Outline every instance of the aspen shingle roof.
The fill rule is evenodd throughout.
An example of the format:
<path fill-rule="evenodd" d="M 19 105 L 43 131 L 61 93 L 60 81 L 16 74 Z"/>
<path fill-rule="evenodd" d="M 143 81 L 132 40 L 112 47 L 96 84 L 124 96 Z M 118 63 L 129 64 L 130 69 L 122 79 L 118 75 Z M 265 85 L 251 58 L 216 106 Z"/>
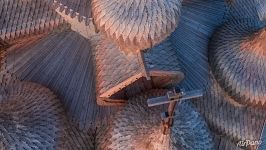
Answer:
<path fill-rule="evenodd" d="M 265 28 L 260 28 L 260 26 L 253 22 L 249 20 L 237 20 L 225 23 L 222 27 L 218 28 L 214 34 L 210 43 L 209 54 L 210 64 L 215 75 L 217 79 L 226 92 L 235 99 L 238 103 L 250 105 L 256 105 L 259 107 L 264 107 L 266 103 L 266 82 L 265 84 L 266 78 L 265 74 L 266 70 L 266 46 L 265 42 L 266 38 L 266 33 Z"/>
<path fill-rule="evenodd" d="M 184 149 L 188 150 L 201 149 L 213 149 L 214 143 L 206 124 L 202 119 L 200 115 L 190 103 L 183 102 L 178 104 L 175 114 L 175 120 L 172 128 L 170 134 L 163 135 L 161 128 L 161 119 L 160 114 L 165 110 L 160 107 L 156 107 L 148 108 L 146 99 L 149 98 L 164 95 L 165 91 L 163 90 L 151 90 L 146 92 L 139 95 L 133 97 L 128 100 L 129 102 L 121 111 L 117 113 L 114 119 L 113 124 L 113 128 L 109 131 L 111 136 L 110 139 L 110 143 L 106 148 L 113 149 L 158 149 L 162 150 L 175 149 Z"/>
<path fill-rule="evenodd" d="M 216 27 L 220 26 L 227 17 L 225 14 L 226 8 L 223 2 L 219 1 L 213 1 L 211 2 L 195 0 L 183 4 L 182 10 L 182 14 L 179 26 L 170 38 L 177 50 L 180 62 L 186 76 L 179 86 L 188 89 L 204 89 L 205 93 L 203 97 L 194 101 L 193 102 L 200 112 L 204 116 L 212 131 L 218 134 L 221 134 L 234 145 L 226 147 L 232 147 L 236 146 L 237 140 L 253 139 L 256 140 L 260 137 L 260 132 L 266 116 L 264 110 L 251 107 L 244 107 L 236 103 L 233 105 L 229 102 L 232 101 L 225 91 L 218 85 L 216 80 L 210 75 L 209 68 L 210 70 L 208 59 L 208 48 L 209 40 L 213 33 Z M 209 19 L 205 19 L 207 15 Z"/>
<path fill-rule="evenodd" d="M 72 31 L 64 31 L 62 32 L 49 34 L 45 37 L 33 43 L 24 45 L 16 49 L 8 48 L 8 57 L 7 66 L 10 72 L 14 73 L 19 79 L 35 82 L 46 86 L 55 92 L 62 102 L 71 119 L 78 124 L 81 129 L 91 126 L 91 124 L 96 124 L 97 121 L 106 121 L 117 108 L 103 107 L 96 105 L 95 82 L 92 49 L 90 42 L 78 34 Z"/>
<path fill-rule="evenodd" d="M 32 0 L 1 0 L 0 3 L 0 17 L 1 15 L 0 22 L 0 38 L 3 40 L 11 40 L 28 35 L 31 35 L 45 32 L 52 29 L 57 26 L 63 21 L 59 15 L 58 16 L 56 12 L 53 11 L 52 7 L 52 1 L 50 0 L 36 0 L 38 1 Z"/>
<path fill-rule="evenodd" d="M 63 137 L 64 132 L 63 132 L 66 120 L 63 108 L 60 102 L 52 92 L 48 89 L 40 85 L 34 83 L 26 82 L 16 82 L 16 84 L 10 84 L 6 86 L 0 86 L 0 127 L 1 131 L 0 138 L 0 148 L 3 149 L 56 149 L 61 145 L 60 141 Z"/>
<path fill-rule="evenodd" d="M 97 28 L 111 39 L 123 49 L 120 49 L 129 52 L 135 52 L 149 48 L 150 48 L 164 40 L 168 36 L 171 34 L 178 25 L 182 0 L 155 0 L 151 1 L 149 0 L 145 1 L 141 0 L 116 0 L 112 1 L 104 0 L 92 0 L 92 6 L 93 18 Z"/>
<path fill-rule="evenodd" d="M 97 94 L 99 98 L 97 102 L 102 105 L 104 105 L 108 103 L 112 104 L 112 98 L 115 105 L 115 103 L 123 102 L 123 99 L 127 99 L 130 95 L 133 96 L 135 92 L 131 93 L 128 91 L 133 91 L 140 92 L 146 89 L 153 88 L 160 88 L 181 81 L 184 77 L 178 61 L 177 55 L 174 48 L 172 47 L 171 43 L 167 40 L 152 48 L 143 54 L 143 61 L 146 72 L 150 75 L 151 79 L 150 81 L 147 81 L 143 72 L 143 67 L 139 60 L 139 56 L 135 54 L 130 55 L 126 55 L 120 50 L 118 46 L 114 44 L 111 40 L 107 39 L 103 36 L 101 36 L 94 42 L 98 43 L 95 49 L 95 61 L 94 61 L 96 69 L 96 84 Z M 118 99 L 119 101 L 114 100 Z"/>

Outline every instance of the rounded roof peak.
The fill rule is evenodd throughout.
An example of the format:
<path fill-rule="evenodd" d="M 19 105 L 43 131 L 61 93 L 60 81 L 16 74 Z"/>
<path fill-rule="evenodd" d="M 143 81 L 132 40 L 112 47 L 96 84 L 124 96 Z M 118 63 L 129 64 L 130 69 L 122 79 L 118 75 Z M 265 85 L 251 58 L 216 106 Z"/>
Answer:
<path fill-rule="evenodd" d="M 92 12 L 95 24 L 100 31 L 104 33 L 110 38 L 118 44 L 123 50 L 137 52 L 135 51 L 144 50 L 153 46 L 159 43 L 172 33 L 178 25 L 182 0 L 120 0 L 116 0 L 112 1 L 106 0 L 92 0 Z"/>
<path fill-rule="evenodd" d="M 210 64 L 215 75 L 221 85 L 229 94 L 233 98 L 240 104 L 249 105 L 253 105 L 266 106 L 266 94 L 266 75 L 265 77 L 266 70 L 266 46 L 265 42 L 266 36 L 265 28 L 261 28 L 258 24 L 252 22 L 252 20 L 243 20 L 241 21 L 230 21 L 226 23 L 215 32 L 210 43 L 209 50 L 209 58 Z"/>
<path fill-rule="evenodd" d="M 15 84 L 11 84 L 0 88 L 0 128 L 1 132 L 0 137 L 0 145 L 4 147 L 4 149 L 29 149 L 33 148 L 42 149 L 53 149 L 60 146 L 61 142 L 61 138 L 63 138 L 64 121 L 66 121 L 65 114 L 60 102 L 52 92 L 48 89 L 38 84 L 27 82 L 16 82 Z"/>

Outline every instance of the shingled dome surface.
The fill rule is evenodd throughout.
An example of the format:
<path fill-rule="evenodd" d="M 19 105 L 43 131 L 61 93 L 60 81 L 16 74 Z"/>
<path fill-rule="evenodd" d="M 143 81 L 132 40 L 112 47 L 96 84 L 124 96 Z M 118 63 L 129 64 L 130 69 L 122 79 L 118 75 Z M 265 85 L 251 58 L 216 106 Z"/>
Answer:
<path fill-rule="evenodd" d="M 261 108 L 256 108 L 249 106 L 245 106 L 234 103 L 235 99 L 230 98 L 230 97 L 219 84 L 215 79 L 211 72 L 210 75 L 209 80 L 204 89 L 206 91 L 201 99 L 195 100 L 195 104 L 201 114 L 203 114 L 211 129 L 213 131 L 218 134 L 225 136 L 229 140 L 231 140 L 236 146 L 238 141 L 247 139 L 252 140 L 256 140 L 260 139 L 261 132 L 266 118 L 266 111 Z"/>
<path fill-rule="evenodd" d="M 15 45 L 7 49 L 7 67 L 9 71 L 20 79 L 38 83 L 46 86 L 57 94 L 66 109 L 67 112 L 73 121 L 79 124 L 80 128 L 87 128 L 91 124 L 97 122 L 97 120 L 103 121 L 105 117 L 109 116 L 117 108 L 103 107 L 98 106 L 96 102 L 95 87 L 95 81 L 93 61 L 92 46 L 90 42 L 77 33 L 72 31 L 61 31 L 52 33 L 32 42 L 24 43 L 19 46 Z"/>
<path fill-rule="evenodd" d="M 110 138 L 110 137 L 107 133 L 109 129 L 109 124 L 103 124 L 99 125 L 96 127 L 92 127 L 88 129 L 84 130 L 81 130 L 74 125 L 75 124 L 70 124 L 70 125 L 65 131 L 64 143 L 61 148 L 64 150 L 106 150 L 106 146 L 108 143 L 108 138 Z"/>
<path fill-rule="evenodd" d="M 193 100 L 193 102 L 199 111 L 204 117 L 210 128 L 219 137 L 215 141 L 215 149 L 220 150 L 230 150 L 243 149 L 237 146 L 237 142 L 240 140 L 259 140 L 261 133 L 263 124 L 266 116 L 265 110 L 254 107 L 240 105 L 233 99 L 224 90 L 212 75 L 210 77 L 210 64 L 208 61 L 208 49 L 209 39 L 211 38 L 214 31 L 218 26 L 222 25 L 225 9 L 223 2 L 219 1 L 214 1 L 188 0 L 183 4 L 181 20 L 179 25 L 175 32 L 172 34 L 170 39 L 175 46 L 180 58 L 180 64 L 184 70 L 186 77 L 179 85 L 181 87 L 188 90 L 195 89 L 203 89 L 205 92 L 203 98 Z M 254 7 L 247 7 L 249 3 L 246 3 L 246 9 Z M 209 19 L 205 19 L 207 15 Z M 238 13 L 241 14 L 242 10 Z"/>
<path fill-rule="evenodd" d="M 62 137 L 64 126 L 65 117 L 63 109 L 59 101 L 53 93 L 48 89 L 37 84 L 28 82 L 17 82 L 16 84 L 12 84 L 7 86 L 1 86 L 0 91 L 0 149 L 54 149 L 61 145 L 59 141 Z"/>
<path fill-rule="evenodd" d="M 126 149 L 147 150 L 169 150 L 173 149 L 182 150 L 227 150 L 254 149 L 265 150 L 265 136 L 266 104 L 265 47 L 266 33 L 265 29 L 266 17 L 266 0 L 53 0 L 0 0 L 0 150 L 12 149 L 51 149 L 68 150 L 85 149 L 122 150 Z M 148 108 L 146 98 L 165 95 L 166 90 L 172 87 L 180 87 L 187 92 L 202 89 L 203 97 L 178 102 L 175 110 L 173 126 L 165 136 L 162 132 L 161 113 L 167 111 L 167 104 Z M 249 147 L 242 147 L 236 143 L 247 140 L 254 141 L 262 140 L 262 144 Z M 51 91 L 57 95 L 60 101 L 56 97 Z M 62 106 L 66 111 L 66 117 Z"/>
<path fill-rule="evenodd" d="M 146 99 L 149 98 L 163 95 L 166 92 L 163 90 L 151 90 L 141 94 L 130 99 L 129 98 L 129 102 L 116 116 L 113 123 L 113 127 L 110 131 L 111 136 L 110 143 L 107 147 L 114 150 L 121 149 L 129 149 L 148 150 L 161 149 L 159 150 L 180 149 L 190 150 L 199 149 L 212 149 L 214 145 L 213 141 L 205 122 L 202 119 L 199 113 L 188 103 L 182 103 L 178 105 L 175 114 L 174 124 L 169 134 L 163 135 L 162 130 L 160 114 L 167 110 L 162 107 L 158 107 L 148 108 Z"/>
<path fill-rule="evenodd" d="M 266 67 L 266 28 L 261 28 L 253 22 L 249 20 L 241 20 L 237 21 L 233 21 L 226 23 L 215 32 L 210 43 L 210 48 L 209 52 L 210 64 L 216 76 L 224 90 L 228 92 L 238 103 L 250 105 L 266 106 L 266 83 L 261 81 L 266 81 L 266 75 L 265 77 Z"/>
<path fill-rule="evenodd" d="M 177 26 L 179 22 L 179 17 L 181 8 L 181 4 L 182 0 L 145 0 L 147 1 L 139 0 L 111 0 L 113 1 L 105 0 L 92 0 L 92 8 L 93 18 L 96 25 L 99 30 L 104 33 L 122 48 L 122 50 L 129 52 L 135 52 L 139 50 L 143 50 L 151 47 L 165 39 L 165 38 L 171 34 Z"/>
<path fill-rule="evenodd" d="M 0 0 L 0 38 L 3 40 L 12 40 L 17 38 L 31 35 L 46 32 L 54 28 L 63 22 L 63 19 L 53 10 L 51 6 L 52 4 L 52 0 Z"/>

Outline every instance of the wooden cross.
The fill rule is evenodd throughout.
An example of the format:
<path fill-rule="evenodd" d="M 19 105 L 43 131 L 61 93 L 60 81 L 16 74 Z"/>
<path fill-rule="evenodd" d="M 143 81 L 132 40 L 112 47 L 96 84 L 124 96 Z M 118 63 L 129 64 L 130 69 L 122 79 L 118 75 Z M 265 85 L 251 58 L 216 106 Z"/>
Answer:
<path fill-rule="evenodd" d="M 173 125 L 174 111 L 177 104 L 177 102 L 182 102 L 180 101 L 189 99 L 196 98 L 203 96 L 203 91 L 201 90 L 197 90 L 186 92 L 185 91 L 178 88 L 171 91 L 168 91 L 166 95 L 164 96 L 153 98 L 147 100 L 148 106 L 149 107 L 161 105 L 169 103 L 167 112 L 163 112 L 161 116 L 162 118 L 163 130 L 163 134 L 167 134 L 167 133 L 172 125 Z"/>

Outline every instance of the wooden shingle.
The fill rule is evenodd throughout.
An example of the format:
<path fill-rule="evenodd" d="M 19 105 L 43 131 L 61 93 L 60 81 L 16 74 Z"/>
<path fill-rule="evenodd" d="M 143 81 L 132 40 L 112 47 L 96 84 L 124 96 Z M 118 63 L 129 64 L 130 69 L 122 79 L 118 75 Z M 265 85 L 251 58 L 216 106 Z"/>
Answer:
<path fill-rule="evenodd" d="M 164 40 L 165 38 L 171 34 L 177 26 L 179 22 L 179 18 L 180 14 L 182 0 L 149 0 L 145 1 L 141 0 L 122 0 L 118 1 L 100 0 L 92 0 L 92 10 L 93 18 L 97 28 L 120 47 L 122 51 L 129 52 L 135 52 L 149 48 L 150 48 Z"/>
<path fill-rule="evenodd" d="M 1 0 L 0 3 L 1 8 L 0 9 L 0 38 L 3 40 L 11 40 L 16 39 L 20 37 L 42 33 L 52 29 L 60 24 L 63 20 L 53 10 L 51 6 L 52 6 L 52 1 L 50 0 L 36 0 L 38 1 L 32 0 Z"/>
<path fill-rule="evenodd" d="M 224 91 L 217 82 L 213 76 L 210 76 L 210 68 L 208 60 L 208 48 L 209 40 L 217 26 L 221 26 L 225 17 L 226 8 L 224 2 L 217 0 L 212 1 L 188 0 L 183 4 L 181 20 L 179 25 L 175 32 L 171 35 L 170 40 L 176 48 L 179 57 L 180 63 L 185 73 L 186 77 L 178 86 L 188 90 L 199 89 L 203 89 L 205 92 L 203 98 L 195 100 L 193 102 L 197 108 L 204 117 L 213 132 L 225 138 L 224 139 L 231 142 L 216 140 L 216 145 L 220 146 L 220 150 L 229 149 L 235 150 L 237 142 L 240 140 L 244 140 L 249 139 L 258 140 L 260 136 L 262 127 L 266 116 L 265 110 L 247 106 L 246 108 L 236 103 L 233 106 L 227 92 Z M 207 15 L 209 19 L 205 19 Z"/>
<path fill-rule="evenodd" d="M 237 20 L 235 21 L 228 22 L 214 32 L 212 39 L 210 43 L 209 56 L 210 54 L 210 64 L 214 73 L 216 78 L 224 89 L 232 97 L 239 103 L 246 105 L 252 105 L 260 107 L 266 107 L 266 82 L 265 84 L 266 78 L 265 74 L 266 70 L 266 52 L 265 54 L 266 46 L 266 29 L 259 26 L 255 21 L 249 20 Z"/>
<path fill-rule="evenodd" d="M 63 1 L 61 1 L 66 3 L 59 3 L 58 1 L 54 1 L 53 5 L 55 9 L 55 10 L 65 21 L 71 25 L 71 28 L 72 30 L 77 32 L 86 38 L 91 38 L 89 37 L 96 34 L 96 29 L 93 22 L 91 17 L 88 15 L 81 13 L 80 13 L 79 9 L 74 9 L 76 5 L 72 5 L 70 4 L 75 3 L 74 1 L 70 3 Z M 86 8 L 83 9 L 90 9 L 90 7 Z M 82 3 L 81 6 L 83 6 Z"/>
<path fill-rule="evenodd" d="M 61 144 L 64 133 L 66 118 L 65 113 L 62 106 L 60 102 L 52 92 L 48 89 L 40 85 L 34 83 L 26 82 L 17 82 L 14 84 L 10 84 L 6 86 L 0 86 L 0 126 L 1 130 L 0 141 L 0 149 L 57 149 Z"/>
<path fill-rule="evenodd" d="M 7 51 L 7 69 L 19 78 L 19 79 L 38 83 L 47 87 L 56 93 L 62 102 L 71 120 L 78 125 L 80 129 L 88 128 L 93 125 L 95 125 L 97 121 L 104 122 L 111 118 L 112 113 L 114 113 L 117 108 L 103 107 L 98 106 L 96 102 L 95 87 L 95 80 L 92 49 L 89 41 L 73 31 L 63 31 L 58 33 L 52 33 L 36 41 L 16 47 L 17 45 L 10 47 Z"/>
<path fill-rule="evenodd" d="M 202 119 L 200 115 L 196 110 L 190 103 L 184 102 L 179 104 L 176 109 L 174 123 L 170 133 L 164 135 L 162 130 L 160 114 L 164 111 L 163 107 L 156 107 L 148 108 L 146 99 L 150 98 L 164 95 L 166 91 L 164 90 L 151 90 L 130 98 L 128 104 L 120 111 L 116 115 L 114 119 L 112 128 L 109 131 L 108 136 L 110 133 L 109 143 L 107 146 L 108 149 L 139 149 L 137 150 L 152 149 L 167 150 L 172 149 L 189 150 L 202 149 L 209 150 L 213 149 L 214 143 L 206 124 Z"/>
<path fill-rule="evenodd" d="M 166 40 L 142 54 L 144 59 L 140 60 L 138 55 L 134 54 L 130 55 L 125 55 L 112 41 L 108 39 L 103 36 L 98 36 L 96 40 L 96 36 L 94 39 L 98 43 L 95 49 L 95 54 L 96 80 L 97 102 L 101 105 L 106 105 L 119 104 L 124 103 L 127 98 L 134 95 L 147 89 L 156 88 L 161 88 L 171 84 L 177 83 L 181 81 L 184 77 L 178 61 L 177 55 L 175 51 L 170 42 Z M 146 80 L 145 74 L 148 74 L 151 78 L 151 80 Z M 140 63 L 143 62 L 144 64 Z"/>

